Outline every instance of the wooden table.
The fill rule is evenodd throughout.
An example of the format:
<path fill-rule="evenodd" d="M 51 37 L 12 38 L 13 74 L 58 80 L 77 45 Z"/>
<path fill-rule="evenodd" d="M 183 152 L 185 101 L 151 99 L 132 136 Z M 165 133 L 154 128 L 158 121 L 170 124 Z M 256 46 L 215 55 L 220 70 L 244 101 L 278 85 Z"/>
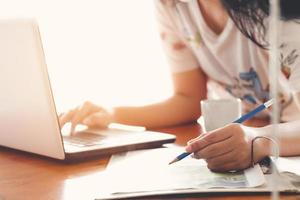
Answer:
<path fill-rule="evenodd" d="M 101 184 L 106 184 L 101 181 L 101 173 L 105 168 L 108 162 L 109 157 L 95 159 L 78 163 L 65 163 L 42 157 L 22 152 L 4 148 L 0 148 L 0 200 L 61 200 L 59 199 L 69 200 L 94 199 L 101 190 Z M 197 136 L 202 131 L 198 124 L 189 125 L 160 129 L 162 131 L 173 134 L 177 136 L 176 144 L 181 145 L 185 145 L 187 141 Z M 269 199 L 268 195 L 254 195 L 249 196 L 233 195 L 228 195 L 226 196 L 215 196 L 211 197 L 205 196 L 195 196 L 167 197 L 155 198 L 156 199 L 187 199 L 191 200 L 198 199 L 208 199 L 212 200 L 219 199 Z M 283 196 L 283 199 L 300 199 L 300 196 Z"/>

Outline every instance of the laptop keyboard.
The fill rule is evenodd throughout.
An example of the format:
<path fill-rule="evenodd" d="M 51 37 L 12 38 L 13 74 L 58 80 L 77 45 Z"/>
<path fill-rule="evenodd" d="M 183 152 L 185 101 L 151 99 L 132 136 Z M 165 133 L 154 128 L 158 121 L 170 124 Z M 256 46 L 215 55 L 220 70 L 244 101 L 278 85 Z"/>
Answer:
<path fill-rule="evenodd" d="M 63 139 L 64 143 L 70 145 L 80 147 L 84 147 L 98 145 L 104 144 L 104 140 L 105 136 L 89 133 L 79 133 L 78 135 L 70 136 L 64 136 Z"/>

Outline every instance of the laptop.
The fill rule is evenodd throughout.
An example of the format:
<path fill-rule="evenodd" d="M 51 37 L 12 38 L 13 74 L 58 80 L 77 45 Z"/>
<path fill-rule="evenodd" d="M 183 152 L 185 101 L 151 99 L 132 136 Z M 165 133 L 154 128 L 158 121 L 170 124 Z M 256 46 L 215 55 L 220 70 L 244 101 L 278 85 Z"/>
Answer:
<path fill-rule="evenodd" d="M 33 19 L 6 19 L 0 21 L 0 90 L 1 94 L 0 101 L 0 146 L 11 148 L 57 159 L 62 160 L 82 159 L 92 156 L 102 156 L 130 150 L 158 147 L 166 143 L 171 143 L 175 141 L 175 136 L 168 134 L 158 132 L 144 131 L 129 131 L 112 129 L 98 130 L 88 130 L 76 133 L 72 136 L 63 136 L 59 124 L 55 104 L 52 93 L 45 60 L 41 39 L 37 22 Z"/>

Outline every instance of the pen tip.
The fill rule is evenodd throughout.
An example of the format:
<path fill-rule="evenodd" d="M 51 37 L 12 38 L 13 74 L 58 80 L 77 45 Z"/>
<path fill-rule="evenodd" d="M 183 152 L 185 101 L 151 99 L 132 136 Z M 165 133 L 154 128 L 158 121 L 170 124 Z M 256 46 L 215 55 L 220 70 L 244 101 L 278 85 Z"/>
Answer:
<path fill-rule="evenodd" d="M 175 159 L 170 162 L 169 161 L 169 165 L 170 165 L 178 161 L 179 160 Z"/>

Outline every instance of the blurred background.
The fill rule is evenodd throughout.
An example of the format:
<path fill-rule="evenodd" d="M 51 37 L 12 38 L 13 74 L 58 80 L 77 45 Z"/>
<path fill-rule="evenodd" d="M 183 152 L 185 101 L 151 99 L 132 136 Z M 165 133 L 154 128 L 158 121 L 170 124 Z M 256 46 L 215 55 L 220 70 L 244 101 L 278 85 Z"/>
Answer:
<path fill-rule="evenodd" d="M 100 105 L 108 106 L 125 105 L 143 105 L 157 101 L 170 96 L 172 87 L 169 70 L 161 45 L 154 12 L 154 4 L 152 0 L 34 0 L 0 0 L 0 18 L 35 17 L 39 22 L 49 74 L 57 106 L 59 112 L 72 108 L 86 100 L 90 100 Z"/>

